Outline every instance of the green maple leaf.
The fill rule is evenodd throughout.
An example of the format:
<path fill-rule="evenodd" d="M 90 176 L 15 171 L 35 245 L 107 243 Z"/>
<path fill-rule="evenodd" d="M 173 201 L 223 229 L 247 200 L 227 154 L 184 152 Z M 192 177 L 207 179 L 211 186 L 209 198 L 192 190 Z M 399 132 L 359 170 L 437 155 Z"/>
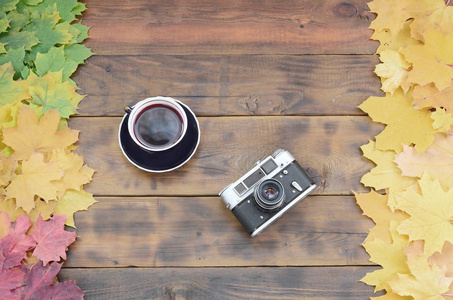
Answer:
<path fill-rule="evenodd" d="M 76 0 L 53 0 L 53 2 L 55 2 L 57 6 L 57 8 L 63 21 L 70 22 L 74 21 L 76 19 L 75 15 L 72 11 L 78 6 L 78 1 Z"/>
<path fill-rule="evenodd" d="M 73 23 L 72 26 L 78 29 L 80 33 L 79 34 L 76 39 L 77 44 L 78 43 L 82 43 L 85 39 L 89 37 L 88 33 L 89 27 L 84 25 L 79 22 L 75 23 Z"/>
<path fill-rule="evenodd" d="M 35 63 L 36 67 L 36 72 L 39 76 L 43 76 L 45 74 L 50 71 L 54 72 L 62 70 L 62 75 L 63 81 L 69 80 L 68 79 L 77 68 L 79 64 L 82 64 L 85 59 L 86 59 L 93 54 L 89 49 L 82 45 L 74 44 L 66 47 L 55 47 L 51 49 L 48 53 L 44 54 L 38 53 Z"/>
<path fill-rule="evenodd" d="M 17 4 L 18 4 L 19 0 L 3 0 L 1 1 L 0 2 L 0 11 L 4 12 L 11 11 L 15 9 Z"/>
<path fill-rule="evenodd" d="M 80 64 L 83 64 L 86 59 L 93 55 L 93 54 L 90 49 L 83 45 L 79 44 L 74 44 L 66 47 L 65 48 L 66 64 L 69 66 L 64 69 L 63 74 L 63 80 L 67 80 L 77 68 Z M 73 70 L 71 72 L 71 68 L 72 66 Z M 65 71 L 70 71 L 70 73 L 69 73 Z"/>
<path fill-rule="evenodd" d="M 36 37 L 35 33 L 30 31 L 19 31 L 21 32 L 11 31 L 13 32 L 9 32 L 6 34 L 2 34 L 0 37 L 0 43 L 6 44 L 6 48 L 9 50 L 10 49 L 17 49 L 22 47 L 26 50 L 31 50 L 32 47 L 38 44 L 40 40 Z"/>
<path fill-rule="evenodd" d="M 18 79 L 20 77 L 20 73 L 22 70 L 24 66 L 24 62 L 25 52 L 24 47 L 15 50 L 14 49 L 10 49 L 5 55 L 1 56 L 0 57 L 0 65 L 2 65 L 10 61 L 16 73 L 14 77 L 14 79 Z"/>
<path fill-rule="evenodd" d="M 6 32 L 9 27 L 10 27 L 9 22 L 10 24 L 11 19 L 9 19 L 5 14 L 1 16 L 0 21 L 0 33 Z"/>
<path fill-rule="evenodd" d="M 64 67 L 65 62 L 64 51 L 63 47 L 52 47 L 48 52 L 44 54 L 38 53 L 35 61 L 36 71 L 37 75 L 41 76 L 45 75 L 48 71 L 54 72 L 62 70 Z"/>
<path fill-rule="evenodd" d="M 37 12 L 42 13 L 49 9 L 49 7 L 55 11 L 59 11 L 58 12 L 62 20 L 67 22 L 71 22 L 75 20 L 75 15 L 79 13 L 81 8 L 78 4 L 77 0 L 43 0 L 45 1 L 40 1 L 40 3 L 34 6 L 28 7 L 31 12 Z"/>
<path fill-rule="evenodd" d="M 63 81 L 65 81 L 69 80 L 71 75 L 77 70 L 78 65 L 79 64 L 75 62 L 70 60 L 68 60 L 65 62 L 65 66 L 63 70 L 62 71 L 62 75 Z M 70 84 L 75 87 L 71 82 Z"/>
<path fill-rule="evenodd" d="M 27 79 L 28 75 L 29 77 L 30 71 L 30 70 L 28 66 L 23 66 L 25 67 L 21 70 L 20 75 L 23 79 Z"/>
<path fill-rule="evenodd" d="M 44 0 L 23 0 L 24 3 L 28 5 L 36 5 L 43 1 Z"/>
<path fill-rule="evenodd" d="M 35 6 L 44 0 L 20 0 L 18 4 L 17 5 L 17 11 L 22 12 L 27 11 L 27 13 L 30 9 L 30 7 L 34 7 Z"/>
<path fill-rule="evenodd" d="M 27 79 L 27 81 L 30 85 L 30 94 L 32 98 L 31 102 L 42 106 L 42 114 L 49 110 L 59 109 L 58 110 L 62 118 L 69 118 L 69 116 L 77 112 L 77 105 L 84 98 L 75 92 L 75 88 L 68 81 L 62 82 L 62 71 L 58 72 L 49 72 L 45 75 L 41 77 L 36 76 L 33 72 Z"/>
<path fill-rule="evenodd" d="M 71 35 L 71 39 L 69 40 L 67 44 L 69 45 L 72 44 L 77 43 L 77 38 L 80 34 L 82 32 L 76 27 L 75 27 L 68 22 L 64 22 L 62 23 L 58 23 L 55 27 L 56 30 L 66 30 Z"/>
<path fill-rule="evenodd" d="M 67 46 L 65 49 L 65 54 L 68 60 L 72 60 L 78 64 L 82 64 L 86 59 L 93 55 L 93 54 L 90 49 L 83 45 L 79 44 L 72 44 L 74 45 Z"/>
<path fill-rule="evenodd" d="M 29 13 L 20 13 L 16 11 L 12 11 L 8 13 L 8 18 L 10 18 L 10 23 L 11 31 L 13 31 L 18 32 L 30 22 Z"/>
<path fill-rule="evenodd" d="M 92 54 L 90 50 L 80 45 L 67 48 L 68 46 L 80 43 L 88 37 L 88 27 L 83 25 L 78 21 L 70 23 L 75 20 L 75 16 L 80 14 L 86 9 L 85 5 L 74 0 L 14 0 L 0 3 L 4 6 L 14 3 L 16 9 L 9 11 L 0 11 L 0 56 L 0 63 L 12 62 L 16 73 L 15 78 L 27 78 L 31 70 L 43 76 L 47 71 L 56 71 L 63 70 L 62 74 L 65 82 L 69 78 L 81 63 Z M 53 62 L 51 67 L 45 65 L 62 55 L 55 53 L 54 47 L 66 46 L 63 54 L 64 58 L 57 63 Z M 61 67 L 56 67 L 61 63 Z"/>
<path fill-rule="evenodd" d="M 55 28 L 56 24 L 60 19 L 58 12 L 55 11 L 51 14 L 36 14 L 32 15 L 32 20 L 24 29 L 28 31 L 36 31 L 35 35 L 39 40 L 39 44 L 33 47 L 32 51 L 30 54 L 31 59 L 35 59 L 36 53 L 40 52 L 42 53 L 46 53 L 53 47 L 57 44 L 65 44 L 69 42 L 72 37 L 70 33 L 66 30 L 59 30 Z"/>
<path fill-rule="evenodd" d="M 85 9 L 86 11 L 86 5 L 84 3 L 80 3 L 80 1 L 72 10 L 71 12 L 75 15 L 82 15 L 82 13 Z"/>
<path fill-rule="evenodd" d="M 23 81 L 13 81 L 14 71 L 13 67 L 11 63 L 8 63 L 0 66 L 0 105 L 11 104 L 21 100 L 29 98 L 28 86 L 27 82 Z"/>

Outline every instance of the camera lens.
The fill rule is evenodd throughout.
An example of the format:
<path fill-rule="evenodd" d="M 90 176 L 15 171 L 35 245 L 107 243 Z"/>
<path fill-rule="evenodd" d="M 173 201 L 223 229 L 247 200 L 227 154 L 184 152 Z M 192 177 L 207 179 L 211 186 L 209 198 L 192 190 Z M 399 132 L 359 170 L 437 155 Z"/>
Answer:
<path fill-rule="evenodd" d="M 269 199 L 273 199 L 274 198 L 278 195 L 278 191 L 273 187 L 269 187 L 264 190 L 264 196 Z"/>
<path fill-rule="evenodd" d="M 270 211 L 278 209 L 282 204 L 285 197 L 283 188 L 282 184 L 278 181 L 274 179 L 268 179 L 259 184 L 255 190 L 255 201 L 258 206 L 262 209 L 266 211 Z"/>

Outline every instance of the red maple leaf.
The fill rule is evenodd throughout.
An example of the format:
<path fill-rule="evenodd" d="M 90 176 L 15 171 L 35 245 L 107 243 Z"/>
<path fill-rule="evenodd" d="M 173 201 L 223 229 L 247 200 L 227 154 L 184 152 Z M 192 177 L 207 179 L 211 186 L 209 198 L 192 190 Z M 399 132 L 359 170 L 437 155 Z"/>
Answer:
<path fill-rule="evenodd" d="M 84 294 L 76 285 L 74 281 L 67 281 L 65 282 L 52 284 L 57 274 L 61 268 L 61 264 L 54 262 L 50 263 L 46 266 L 40 261 L 30 269 L 23 265 L 21 268 L 25 275 L 23 282 L 23 286 L 15 290 L 15 294 L 19 299 L 28 300 L 40 300 L 44 299 L 63 300 L 76 300 L 83 299 Z"/>
<path fill-rule="evenodd" d="M 0 241 L 0 269 L 9 269 L 15 267 L 20 266 L 22 260 L 26 258 L 26 252 L 34 247 L 35 247 L 36 243 L 31 236 L 26 235 L 26 233 L 31 226 L 31 223 L 28 217 L 23 216 L 19 216 L 13 226 L 9 225 L 8 224 L 9 228 L 6 228 L 6 232 L 10 233 L 4 237 Z M 5 220 L 9 220 L 9 216 L 4 212 L 2 212 L 2 218 Z"/>
<path fill-rule="evenodd" d="M 23 278 L 25 274 L 18 268 L 8 269 L 0 270 L 0 300 L 7 299 L 19 299 L 18 296 L 13 293 L 13 290 L 21 286 Z"/>
<path fill-rule="evenodd" d="M 40 215 L 34 225 L 34 230 L 31 236 L 36 242 L 36 246 L 33 252 L 33 255 L 42 261 L 44 265 L 51 261 L 59 261 L 60 257 L 66 260 L 66 250 L 69 245 L 75 241 L 75 233 L 66 231 L 64 230 L 64 226 L 66 219 L 66 215 L 54 215 L 52 219 L 45 222 Z"/>

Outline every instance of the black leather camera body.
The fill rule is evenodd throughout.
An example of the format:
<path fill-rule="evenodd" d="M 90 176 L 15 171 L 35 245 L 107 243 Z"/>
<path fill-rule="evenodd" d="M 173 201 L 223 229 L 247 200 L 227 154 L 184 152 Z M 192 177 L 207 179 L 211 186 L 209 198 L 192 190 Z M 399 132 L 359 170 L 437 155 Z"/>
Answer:
<path fill-rule="evenodd" d="M 279 149 L 272 155 L 266 158 L 262 161 L 257 162 L 253 168 L 238 180 L 224 188 L 219 194 L 226 205 L 232 212 L 246 230 L 252 237 L 256 236 L 316 188 L 316 184 L 287 150 Z"/>

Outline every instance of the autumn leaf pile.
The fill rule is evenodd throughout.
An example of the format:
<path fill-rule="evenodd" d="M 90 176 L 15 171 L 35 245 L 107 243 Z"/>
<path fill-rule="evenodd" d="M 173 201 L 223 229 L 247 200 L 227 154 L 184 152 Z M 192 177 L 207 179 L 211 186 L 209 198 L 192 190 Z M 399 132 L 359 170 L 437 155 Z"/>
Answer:
<path fill-rule="evenodd" d="M 381 42 L 377 52 L 382 63 L 376 66 L 375 72 L 381 79 L 384 97 L 371 97 L 359 106 L 365 112 L 375 121 L 386 125 L 383 131 L 361 148 L 365 157 L 377 165 L 363 177 L 361 183 L 374 189 L 369 193 L 356 194 L 357 202 L 365 214 L 373 220 L 375 225 L 370 231 L 363 245 L 370 256 L 370 261 L 383 267 L 365 275 L 362 281 L 375 287 L 375 291 L 385 290 L 385 295 L 371 299 L 453 299 L 453 293 L 453 83 L 453 8 L 441 0 L 375 0 L 367 4 L 377 16 L 370 26 L 374 31 L 371 38 Z M 375 192 L 382 190 L 386 193 Z"/>
<path fill-rule="evenodd" d="M 70 78 L 80 64 L 93 53 L 81 43 L 88 37 L 88 27 L 82 25 L 78 17 L 85 9 L 85 5 L 75 0 L 9 0 L 0 2 L 0 235 L 0 298 L 9 299 L 83 299 L 83 292 L 71 281 L 58 283 L 56 277 L 66 256 L 67 247 L 75 241 L 75 232 L 64 231 L 65 225 L 75 227 L 73 215 L 76 211 L 85 210 L 95 202 L 93 196 L 82 189 L 91 180 L 94 170 L 85 165 L 82 157 L 73 152 L 79 131 L 68 128 L 67 119 L 77 112 L 78 104 L 85 97 L 77 93 L 77 86 Z"/>

